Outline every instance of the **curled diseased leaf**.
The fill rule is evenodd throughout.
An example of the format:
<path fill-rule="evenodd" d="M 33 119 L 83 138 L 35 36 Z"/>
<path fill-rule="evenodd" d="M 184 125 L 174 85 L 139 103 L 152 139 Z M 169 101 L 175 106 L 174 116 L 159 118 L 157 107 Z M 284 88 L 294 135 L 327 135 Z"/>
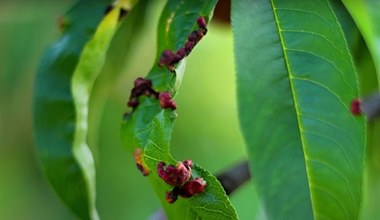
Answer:
<path fill-rule="evenodd" d="M 74 213 L 82 219 L 98 219 L 95 204 L 95 170 L 93 158 L 86 141 L 88 129 L 88 108 L 91 91 L 94 81 L 101 69 L 105 60 L 105 55 L 112 38 L 117 28 L 122 2 L 117 2 L 111 11 L 104 15 L 105 4 L 93 3 L 86 1 L 81 1 L 64 17 L 65 25 L 61 39 L 49 49 L 42 62 L 36 80 L 34 102 L 34 124 L 38 155 L 47 177 L 58 194 Z"/>
<path fill-rule="evenodd" d="M 151 91 L 135 98 L 132 94 L 133 110 L 123 122 L 122 127 L 122 139 L 127 148 L 132 152 L 138 147 L 142 147 L 144 154 L 144 161 L 150 170 L 149 180 L 161 201 L 169 219 L 237 219 L 236 213 L 222 187 L 215 177 L 195 164 L 190 165 L 189 161 L 179 162 L 173 159 L 169 151 L 170 141 L 176 115 L 175 111 L 177 107 L 172 99 L 175 95 L 180 83 L 184 68 L 185 59 L 204 36 L 207 31 L 206 26 L 211 16 L 216 0 L 198 1 L 184 1 L 168 0 L 160 19 L 158 27 L 158 48 L 155 62 L 146 79 L 152 82 Z M 158 97 L 150 94 L 159 94 Z"/>

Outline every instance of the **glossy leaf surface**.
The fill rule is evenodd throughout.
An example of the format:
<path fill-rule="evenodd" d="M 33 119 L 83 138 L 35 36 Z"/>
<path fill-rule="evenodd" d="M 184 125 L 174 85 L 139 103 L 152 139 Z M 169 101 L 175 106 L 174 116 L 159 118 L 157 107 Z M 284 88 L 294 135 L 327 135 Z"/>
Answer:
<path fill-rule="evenodd" d="M 363 118 L 353 116 L 349 110 L 351 100 L 358 97 L 358 83 L 350 53 L 340 25 L 329 1 L 234 0 L 232 6 L 232 15 L 237 73 L 237 84 L 240 122 L 249 152 L 251 169 L 255 178 L 256 187 L 269 219 L 357 219 L 361 204 L 363 170 L 365 143 L 365 126 Z"/>
<path fill-rule="evenodd" d="M 148 177 L 162 204 L 169 219 L 237 219 L 236 213 L 224 191 L 220 184 L 213 175 L 196 165 L 192 168 L 192 177 L 202 177 L 207 183 L 205 191 L 188 199 L 180 198 L 172 204 L 167 203 L 165 199 L 165 193 L 173 188 L 160 179 L 157 174 L 157 164 L 162 161 L 168 164 L 176 164 L 177 162 L 170 154 L 169 147 L 176 114 L 172 109 L 161 109 L 159 102 L 155 97 L 142 97 L 139 100 L 139 106 L 129 114 L 127 114 L 122 125 L 122 141 L 132 153 L 137 148 L 142 148 L 144 161 L 150 172 Z M 174 51 L 183 47 L 190 33 L 197 28 L 196 20 L 200 16 L 204 16 L 208 22 L 216 2 L 215 0 L 209 1 L 181 1 L 169 0 L 165 7 L 160 19 L 158 27 L 158 47 L 156 60 L 151 70 L 148 74 L 147 78 L 153 81 L 153 89 L 158 92 L 167 91 L 175 93 L 178 88 L 184 70 L 185 62 L 184 60 L 177 65 L 175 74 L 164 68 L 158 66 L 157 64 L 163 50 L 169 49 Z"/>

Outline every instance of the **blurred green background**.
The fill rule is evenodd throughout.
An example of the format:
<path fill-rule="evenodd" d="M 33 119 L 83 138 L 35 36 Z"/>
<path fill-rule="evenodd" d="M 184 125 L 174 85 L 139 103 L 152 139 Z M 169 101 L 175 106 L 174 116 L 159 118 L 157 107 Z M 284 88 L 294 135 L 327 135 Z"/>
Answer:
<path fill-rule="evenodd" d="M 1 51 L 0 80 L 0 219 L 77 219 L 65 207 L 51 189 L 40 170 L 35 156 L 32 123 L 32 101 L 34 78 L 39 64 L 39 60 L 45 49 L 60 36 L 55 20 L 76 1 L 70 0 L 55 1 L 1 1 L 0 14 L 0 47 Z M 126 110 L 126 104 L 133 81 L 138 76 L 144 76 L 152 65 L 155 53 L 155 33 L 156 23 L 164 1 L 155 1 L 147 11 L 145 22 L 141 19 L 143 27 L 131 46 L 127 60 L 115 66 L 110 64 L 106 66 L 95 87 L 92 101 L 91 124 L 90 137 L 89 141 L 93 147 L 97 168 L 97 204 L 101 218 L 106 220 L 137 219 L 148 219 L 151 214 L 160 207 L 159 202 L 148 183 L 137 170 L 132 156 L 120 143 L 119 129 L 122 115 Z M 244 146 L 238 123 L 236 106 L 232 38 L 230 27 L 213 23 L 210 27 L 207 35 L 196 48 L 188 59 L 186 74 L 176 100 L 178 107 L 178 115 L 171 148 L 174 156 L 178 160 L 191 159 L 208 170 L 216 174 L 232 166 L 246 157 Z M 263 214 L 259 206 L 252 184 L 246 184 L 232 195 L 232 201 L 236 208 L 241 219 L 261 219 Z M 106 76 L 117 69 L 122 70 L 120 75 L 113 73 L 116 78 Z M 116 58 L 117 54 L 110 54 L 110 59 Z M 119 46 L 114 42 L 112 51 Z"/>

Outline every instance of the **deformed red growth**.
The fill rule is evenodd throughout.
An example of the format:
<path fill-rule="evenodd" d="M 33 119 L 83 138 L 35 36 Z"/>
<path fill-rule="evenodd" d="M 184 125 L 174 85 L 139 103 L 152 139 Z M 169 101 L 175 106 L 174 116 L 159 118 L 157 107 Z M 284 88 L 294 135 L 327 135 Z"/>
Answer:
<path fill-rule="evenodd" d="M 176 53 L 176 61 L 178 58 L 178 62 L 179 61 L 184 58 L 187 54 L 186 49 L 184 48 L 180 48 Z"/>
<path fill-rule="evenodd" d="M 161 55 L 160 59 L 159 60 L 159 66 L 163 67 L 166 66 L 170 69 L 174 63 L 174 61 L 176 58 L 176 54 L 174 53 L 170 50 L 164 50 Z"/>
<path fill-rule="evenodd" d="M 192 164 L 185 163 L 179 162 L 176 166 L 170 165 L 166 166 L 165 162 L 160 162 L 157 167 L 157 170 L 158 176 L 168 184 L 172 186 L 181 186 L 189 180 L 191 176 L 191 168 Z"/>
<path fill-rule="evenodd" d="M 139 148 L 136 148 L 135 152 L 134 150 L 134 157 L 136 164 L 136 166 L 140 172 L 141 172 L 143 176 L 148 176 L 150 172 L 149 168 L 148 168 L 143 159 L 144 155 L 143 151 Z"/>
<path fill-rule="evenodd" d="M 137 98 L 143 95 L 150 96 L 150 95 L 157 96 L 158 94 L 152 88 L 152 84 L 151 80 L 145 79 L 141 77 L 138 77 L 134 82 L 134 87 L 131 92 L 131 97 L 135 97 Z"/>
<path fill-rule="evenodd" d="M 152 82 L 149 80 L 142 78 L 144 77 L 139 77 L 137 78 L 136 78 L 134 82 L 134 86 L 136 87 L 151 88 L 152 86 Z"/>
<path fill-rule="evenodd" d="M 203 30 L 198 30 L 197 33 L 196 43 L 197 43 L 202 39 L 205 34 L 205 31 Z"/>
<path fill-rule="evenodd" d="M 169 185 L 174 186 L 171 191 L 166 192 L 166 201 L 169 203 L 174 203 L 178 199 L 178 195 L 184 198 L 189 198 L 204 191 L 206 187 L 206 183 L 203 178 L 197 177 L 193 179 L 191 177 L 191 169 L 193 165 L 191 160 L 186 160 L 182 162 L 179 162 L 176 166 L 172 165 L 167 165 L 163 162 L 158 163 L 157 170 L 158 176 L 163 180 Z"/>
<path fill-rule="evenodd" d="M 128 103 L 127 102 L 128 107 L 136 108 L 137 107 L 139 103 L 138 99 L 139 97 L 144 95 L 147 96 L 153 96 L 158 99 L 158 95 L 160 95 L 155 91 L 154 91 L 152 87 L 152 83 L 150 80 L 142 78 L 143 77 L 138 77 L 134 82 L 134 88 L 132 89 L 130 97 Z"/>
<path fill-rule="evenodd" d="M 206 186 L 206 182 L 201 178 L 198 177 L 194 179 L 189 181 L 186 183 L 180 188 L 179 195 L 184 198 L 189 198 L 195 195 L 203 192 Z"/>
<path fill-rule="evenodd" d="M 137 97 L 134 97 L 132 98 L 128 101 L 127 106 L 133 108 L 137 107 L 139 103 L 137 99 Z"/>
<path fill-rule="evenodd" d="M 197 177 L 197 178 L 188 181 L 182 186 L 176 186 L 170 191 L 166 192 L 166 201 L 171 204 L 175 202 L 178 198 L 178 196 L 180 196 L 184 198 L 189 198 L 197 194 L 203 193 L 206 187 L 207 186 L 205 181 L 201 178 Z"/>
<path fill-rule="evenodd" d="M 193 165 L 192 160 L 187 160 L 183 161 L 184 166 L 188 169 L 191 170 L 191 169 Z"/>
<path fill-rule="evenodd" d="M 159 100 L 160 104 L 161 107 L 165 109 L 170 109 L 175 110 L 176 108 L 176 103 L 172 100 L 172 96 L 170 92 L 163 92 L 159 93 L 155 91 L 152 87 L 152 81 L 141 77 L 138 77 L 134 82 L 134 88 L 132 89 L 130 97 L 128 101 L 127 106 L 132 108 L 135 109 L 139 104 L 139 97 L 142 96 L 154 97 L 154 98 Z"/>
<path fill-rule="evenodd" d="M 361 106 L 361 100 L 359 99 L 356 99 L 352 100 L 350 108 L 351 113 L 354 115 L 360 115 L 362 113 Z"/>
<path fill-rule="evenodd" d="M 164 109 L 171 109 L 175 110 L 176 108 L 176 104 L 172 99 L 171 93 L 167 92 L 161 92 L 159 95 L 160 106 Z"/>
<path fill-rule="evenodd" d="M 184 47 L 186 55 L 187 56 L 189 55 L 195 46 L 196 43 L 193 41 L 189 41 L 187 42 L 186 42 Z"/>
<path fill-rule="evenodd" d="M 206 29 L 206 21 L 204 17 L 200 16 L 199 18 L 198 16 L 197 23 L 198 27 L 202 29 Z"/>
<path fill-rule="evenodd" d="M 192 31 L 190 35 L 188 37 L 188 41 L 191 42 L 195 42 L 198 37 L 198 35 L 197 31 Z"/>

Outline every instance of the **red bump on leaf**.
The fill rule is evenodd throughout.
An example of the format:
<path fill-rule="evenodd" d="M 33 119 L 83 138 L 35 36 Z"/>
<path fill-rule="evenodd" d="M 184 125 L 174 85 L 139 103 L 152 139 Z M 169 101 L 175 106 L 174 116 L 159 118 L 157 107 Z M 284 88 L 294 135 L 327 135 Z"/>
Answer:
<path fill-rule="evenodd" d="M 196 43 L 197 43 L 202 39 L 205 34 L 206 33 L 202 30 L 198 30 L 197 32 Z"/>
<path fill-rule="evenodd" d="M 195 42 L 197 38 L 197 34 L 198 36 L 197 31 L 192 31 L 190 35 L 188 37 L 188 41 L 193 42 Z"/>
<path fill-rule="evenodd" d="M 192 166 L 193 165 L 192 160 L 187 160 L 183 161 L 184 166 L 188 169 L 191 170 Z"/>
<path fill-rule="evenodd" d="M 195 41 L 193 42 L 194 41 L 190 41 L 186 42 L 186 43 L 184 47 L 186 54 L 187 55 L 189 55 L 194 47 L 195 45 Z"/>
<path fill-rule="evenodd" d="M 176 53 L 177 58 L 180 60 L 181 60 L 186 56 L 186 52 L 185 48 L 180 48 Z"/>
<path fill-rule="evenodd" d="M 187 166 L 186 166 L 181 162 L 180 162 L 175 166 L 171 165 L 165 166 L 167 165 L 163 162 L 159 162 L 161 163 L 158 163 L 157 170 L 158 176 L 168 184 L 172 186 L 180 186 L 187 182 L 191 177 L 191 168 Z"/>
<path fill-rule="evenodd" d="M 134 82 L 134 87 L 131 91 L 131 94 L 128 103 L 127 102 L 128 107 L 136 108 L 138 106 L 139 102 L 138 98 L 141 96 L 145 95 L 146 96 L 153 96 L 158 99 L 159 94 L 155 91 L 152 88 L 152 81 L 147 79 L 141 78 L 143 77 L 138 77 Z"/>
<path fill-rule="evenodd" d="M 198 16 L 197 23 L 198 27 L 202 29 L 206 29 L 206 21 L 204 17 L 200 16 L 199 18 Z"/>
<path fill-rule="evenodd" d="M 134 83 L 134 87 L 138 87 L 151 88 L 152 86 L 152 84 L 151 80 L 148 80 L 141 77 L 139 77 L 135 79 Z"/>
<path fill-rule="evenodd" d="M 362 113 L 361 106 L 361 100 L 359 99 L 356 99 L 352 100 L 350 108 L 351 113 L 354 115 L 360 115 Z"/>
<path fill-rule="evenodd" d="M 170 50 L 164 50 L 162 54 L 161 55 L 159 62 L 159 66 L 163 67 L 164 66 L 171 66 L 173 62 L 173 61 L 175 58 L 175 54 Z"/>
<path fill-rule="evenodd" d="M 135 97 L 137 98 L 141 96 L 142 95 L 146 95 L 148 96 L 152 94 L 152 84 L 151 80 L 148 80 L 141 77 L 138 77 L 134 82 L 134 87 L 131 92 L 131 97 Z"/>
<path fill-rule="evenodd" d="M 201 178 L 198 177 L 193 180 L 189 181 L 183 185 L 180 189 L 179 195 L 184 198 L 188 198 L 193 196 L 196 194 L 202 193 L 206 187 L 206 182 Z"/>
<path fill-rule="evenodd" d="M 138 102 L 137 98 L 132 98 L 128 101 L 127 106 L 133 108 L 134 108 L 138 106 L 139 102 Z"/>
<path fill-rule="evenodd" d="M 161 92 L 159 95 L 160 106 L 164 109 L 171 109 L 175 110 L 176 108 L 176 103 L 170 98 L 172 98 L 170 93 L 168 92 Z"/>
<path fill-rule="evenodd" d="M 144 154 L 142 150 L 140 148 L 136 148 L 136 150 L 134 152 L 134 157 L 136 164 L 136 166 L 140 172 L 141 172 L 143 176 L 148 176 L 150 172 L 149 168 L 148 168 L 143 159 Z"/>

